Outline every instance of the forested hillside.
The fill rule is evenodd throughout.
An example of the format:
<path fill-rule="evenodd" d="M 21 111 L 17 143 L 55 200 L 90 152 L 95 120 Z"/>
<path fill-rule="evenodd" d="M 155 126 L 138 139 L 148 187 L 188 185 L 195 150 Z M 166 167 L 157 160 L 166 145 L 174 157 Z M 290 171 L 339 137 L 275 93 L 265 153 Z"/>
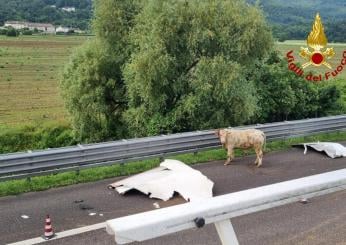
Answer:
<path fill-rule="evenodd" d="M 273 27 L 274 36 L 280 40 L 295 39 L 305 39 L 310 31 L 316 13 L 319 12 L 325 27 L 325 30 L 329 41 L 340 42 L 346 42 L 346 22 L 345 18 L 346 14 L 346 1 L 342 0 L 331 0 L 327 1 L 319 0 L 293 0 L 289 1 L 283 0 L 262 0 L 258 3 L 264 11 L 267 18 Z M 257 0 L 249 0 L 250 3 L 255 3 Z"/>
<path fill-rule="evenodd" d="M 0 25 L 3 25 L 4 22 L 10 20 L 22 20 L 36 22 L 43 22 L 52 23 L 56 25 L 61 25 L 83 29 L 89 28 L 89 22 L 91 15 L 92 4 L 92 0 L 0 0 Z M 75 7 L 75 12 L 68 12 L 61 9 L 64 7 Z"/>
<path fill-rule="evenodd" d="M 346 1 L 342 0 L 331 0 L 327 1 L 319 0 L 293 0 L 289 1 L 283 0 L 247 0 L 249 3 L 254 4 L 258 3 L 264 11 L 268 20 L 272 25 L 274 37 L 280 40 L 299 39 L 305 39 L 310 31 L 313 20 L 316 12 L 320 12 L 325 27 L 326 33 L 330 42 L 346 42 L 346 21 L 344 17 L 346 16 Z M 48 22 L 57 25 L 62 25 L 87 29 L 89 26 L 89 22 L 92 11 L 92 0 L 0 0 L 0 25 L 9 20 L 24 20 L 36 22 Z M 67 12 L 62 10 L 61 7 L 76 7 L 76 12 Z"/>

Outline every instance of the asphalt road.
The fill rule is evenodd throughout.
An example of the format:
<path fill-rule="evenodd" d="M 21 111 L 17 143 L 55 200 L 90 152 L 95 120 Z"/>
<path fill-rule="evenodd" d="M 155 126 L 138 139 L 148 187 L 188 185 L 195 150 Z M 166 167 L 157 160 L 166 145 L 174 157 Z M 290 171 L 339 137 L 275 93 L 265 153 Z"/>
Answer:
<path fill-rule="evenodd" d="M 167 202 L 150 199 L 137 192 L 133 192 L 128 195 L 120 196 L 114 191 L 106 189 L 108 184 L 121 179 L 115 178 L 92 183 L 82 184 L 49 190 L 44 192 L 30 193 L 9 197 L 0 198 L 0 244 L 24 240 L 42 235 L 44 228 L 44 218 L 46 214 L 51 214 L 54 230 L 57 232 L 102 222 L 109 219 L 154 209 L 153 203 L 158 202 L 161 207 L 173 205 L 184 202 L 181 198 L 177 197 Z M 240 244 L 252 244 L 346 244 L 346 191 L 335 193 L 312 199 L 308 204 L 295 203 L 272 209 L 232 219 Z M 254 156 L 250 156 L 236 159 L 232 166 L 223 166 L 223 161 L 218 161 L 193 166 L 215 182 L 214 191 L 215 196 L 269 184 L 344 168 L 346 164 L 345 158 L 331 159 L 324 155 L 310 150 L 305 156 L 302 149 L 291 149 L 287 151 L 271 153 L 265 155 L 262 169 L 253 166 Z M 190 230 L 141 243 L 142 244 L 163 244 L 167 245 L 186 244 L 207 245 L 220 244 L 214 225 L 209 225 L 201 229 Z M 48 242 L 48 244 L 114 244 L 113 238 L 103 230 L 99 230 L 72 237 Z M 29 219 L 23 219 L 21 215 L 28 215 Z"/>

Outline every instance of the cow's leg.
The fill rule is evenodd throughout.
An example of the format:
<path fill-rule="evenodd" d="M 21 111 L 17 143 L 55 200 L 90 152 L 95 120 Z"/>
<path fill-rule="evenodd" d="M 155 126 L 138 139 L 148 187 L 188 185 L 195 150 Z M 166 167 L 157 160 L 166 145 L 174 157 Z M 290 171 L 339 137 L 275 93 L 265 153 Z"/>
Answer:
<path fill-rule="evenodd" d="M 233 152 L 233 146 L 228 146 L 227 149 L 227 159 L 224 165 L 229 165 L 231 161 L 232 161 L 234 157 Z"/>
<path fill-rule="evenodd" d="M 259 152 L 258 147 L 255 146 L 254 148 L 256 155 L 255 165 L 257 165 L 259 161 Z"/>
<path fill-rule="evenodd" d="M 256 156 L 257 156 L 255 164 L 258 166 L 256 167 L 260 167 L 262 164 L 263 153 L 262 148 L 258 148 L 258 150 L 256 147 Z"/>

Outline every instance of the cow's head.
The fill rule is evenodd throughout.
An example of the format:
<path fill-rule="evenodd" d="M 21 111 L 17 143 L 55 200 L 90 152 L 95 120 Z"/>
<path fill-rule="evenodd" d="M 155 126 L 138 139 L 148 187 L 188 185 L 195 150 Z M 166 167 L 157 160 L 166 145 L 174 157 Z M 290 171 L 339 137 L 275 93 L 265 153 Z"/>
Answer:
<path fill-rule="evenodd" d="M 227 135 L 228 132 L 224 129 L 219 129 L 215 131 L 215 135 L 219 137 L 217 138 L 219 138 L 222 145 L 224 145 L 226 143 Z"/>

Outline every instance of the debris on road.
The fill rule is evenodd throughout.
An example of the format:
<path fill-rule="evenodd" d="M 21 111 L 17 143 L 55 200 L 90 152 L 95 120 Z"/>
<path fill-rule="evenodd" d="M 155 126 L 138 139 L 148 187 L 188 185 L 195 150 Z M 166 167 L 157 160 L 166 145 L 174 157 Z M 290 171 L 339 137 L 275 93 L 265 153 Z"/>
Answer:
<path fill-rule="evenodd" d="M 90 210 L 94 209 L 94 208 L 88 205 L 84 204 L 79 204 L 79 208 L 82 210 Z"/>
<path fill-rule="evenodd" d="M 159 208 L 160 208 L 159 204 L 156 202 L 152 204 L 154 205 L 153 206 L 158 209 Z"/>
<path fill-rule="evenodd" d="M 97 214 L 95 213 L 89 213 L 89 216 L 95 216 Z"/>
<path fill-rule="evenodd" d="M 29 219 L 30 217 L 27 215 L 21 215 L 21 218 L 25 219 Z"/>
<path fill-rule="evenodd" d="M 193 201 L 212 197 L 212 190 L 214 183 L 205 176 L 199 171 L 193 169 L 180 161 L 167 159 L 161 163 L 159 167 L 153 169 L 133 176 L 109 185 L 109 187 L 114 188 L 122 195 L 132 189 L 135 189 L 148 195 L 150 194 L 149 198 L 157 198 L 166 201 L 173 197 L 175 191 L 178 193 L 187 201 Z"/>
<path fill-rule="evenodd" d="M 332 158 L 342 157 L 346 157 L 346 147 L 338 143 L 328 142 L 319 142 L 315 143 L 306 143 L 294 145 L 292 146 L 297 147 L 304 147 L 304 154 L 308 153 L 307 152 L 307 148 L 309 147 L 317 151 L 321 152 L 325 152 L 327 155 L 328 156 Z"/>
<path fill-rule="evenodd" d="M 74 203 L 80 203 L 84 202 L 84 200 L 75 200 Z"/>
<path fill-rule="evenodd" d="M 307 204 L 309 202 L 307 198 L 303 198 L 298 201 L 303 204 Z"/>

